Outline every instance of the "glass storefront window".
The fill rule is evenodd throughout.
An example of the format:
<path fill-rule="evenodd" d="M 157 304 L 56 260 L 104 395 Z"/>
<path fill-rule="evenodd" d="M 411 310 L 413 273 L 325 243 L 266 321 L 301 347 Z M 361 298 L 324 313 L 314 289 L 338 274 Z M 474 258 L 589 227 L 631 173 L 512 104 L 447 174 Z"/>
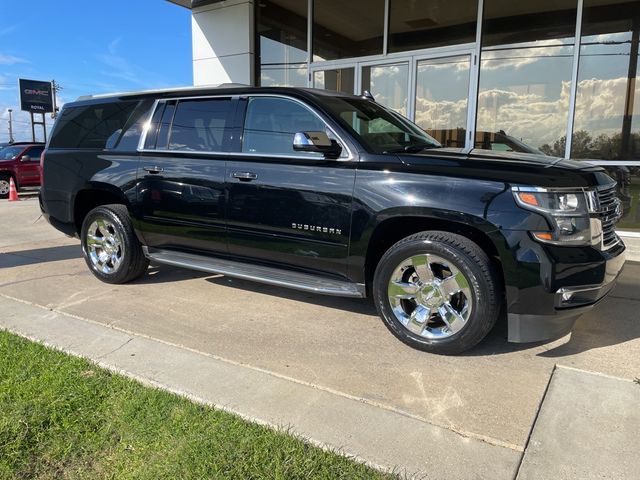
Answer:
<path fill-rule="evenodd" d="M 613 5 L 609 2 L 600 0 L 585 0 L 584 7 L 580 58 L 571 156 L 575 158 L 590 158 L 612 160 L 640 160 L 640 84 L 638 76 L 640 20 L 640 1 L 620 1 Z"/>
<path fill-rule="evenodd" d="M 409 67 L 407 62 L 388 65 L 383 65 L 367 66 L 362 68 L 362 73 L 361 92 L 368 91 L 372 94 L 377 102 L 392 109 L 405 116 L 407 115 L 408 99 L 408 89 Z"/>
<path fill-rule="evenodd" d="M 607 174 L 617 182 L 617 195 L 621 202 L 622 210 L 622 216 L 616 226 L 617 230 L 625 230 L 640 231 L 640 166 L 637 162 L 633 163 L 612 166 L 608 166 L 606 161 L 600 164 L 605 170 Z"/>
<path fill-rule="evenodd" d="M 313 0 L 313 61 L 329 60 L 383 54 L 384 15 L 385 0 L 352 0 L 347 2 L 339 0 Z"/>
<path fill-rule="evenodd" d="M 415 110 L 415 122 L 443 145 L 447 147 L 454 147 L 463 148 L 465 144 L 469 83 L 470 59 L 469 55 L 458 56 L 418 61 L 417 68 Z"/>
<path fill-rule="evenodd" d="M 307 3 L 294 0 L 260 0 L 256 5 L 256 26 L 258 41 L 259 74 L 258 78 L 260 86 L 307 86 Z"/>
<path fill-rule="evenodd" d="M 390 0 L 389 13 L 389 38 L 388 49 L 390 53 L 444 46 L 471 43 L 475 41 L 477 20 L 478 0 L 459 0 L 455 2 L 444 0 Z"/>
<path fill-rule="evenodd" d="M 487 148 L 520 151 L 516 145 L 522 144 L 530 150 L 547 148 L 566 133 L 568 117 L 577 6 L 577 0 L 542 0 L 534 2 L 505 2 L 501 0 L 485 0 L 484 8 L 479 94 L 478 98 L 476 148 Z M 495 140 L 498 135 L 511 141 Z"/>
<path fill-rule="evenodd" d="M 355 69 L 352 67 L 346 67 L 348 68 L 332 69 L 314 72 L 313 81 L 313 87 L 315 88 L 331 90 L 341 92 L 347 94 L 354 94 L 355 78 Z"/>

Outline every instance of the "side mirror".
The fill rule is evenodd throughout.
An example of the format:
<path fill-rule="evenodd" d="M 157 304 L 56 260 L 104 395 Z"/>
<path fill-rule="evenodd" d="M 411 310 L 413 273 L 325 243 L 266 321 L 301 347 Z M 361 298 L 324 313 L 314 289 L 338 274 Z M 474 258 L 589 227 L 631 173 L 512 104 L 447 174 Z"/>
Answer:
<path fill-rule="evenodd" d="M 27 162 L 31 161 L 31 157 L 28 155 L 23 155 L 20 159 L 21 162 Z"/>
<path fill-rule="evenodd" d="M 308 131 L 306 132 L 299 132 L 295 134 L 293 142 L 293 149 L 296 151 L 322 153 L 327 158 L 337 158 L 341 155 L 342 148 L 335 140 L 331 140 L 325 132 L 319 131 Z"/>

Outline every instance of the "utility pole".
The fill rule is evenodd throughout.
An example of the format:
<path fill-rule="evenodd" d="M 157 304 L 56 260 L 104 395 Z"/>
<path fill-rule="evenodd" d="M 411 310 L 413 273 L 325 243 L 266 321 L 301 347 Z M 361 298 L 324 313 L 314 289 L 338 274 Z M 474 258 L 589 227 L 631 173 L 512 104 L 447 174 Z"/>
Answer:
<path fill-rule="evenodd" d="M 54 119 L 57 117 L 58 110 L 57 103 L 57 93 L 63 89 L 63 87 L 54 80 L 52 80 L 52 87 L 53 107 L 53 111 L 51 114 L 51 118 Z"/>
<path fill-rule="evenodd" d="M 14 143 L 12 128 L 12 111 L 14 111 L 10 108 L 8 109 L 9 117 L 9 122 L 8 120 L 9 128 L 9 142 L 10 144 Z"/>

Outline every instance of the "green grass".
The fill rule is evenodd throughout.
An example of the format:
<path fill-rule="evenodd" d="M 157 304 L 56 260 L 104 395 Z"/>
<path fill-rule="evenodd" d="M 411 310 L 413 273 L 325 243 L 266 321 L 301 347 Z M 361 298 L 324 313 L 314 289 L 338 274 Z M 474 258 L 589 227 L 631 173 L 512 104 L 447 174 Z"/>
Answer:
<path fill-rule="evenodd" d="M 262 478 L 284 479 L 391 478 L 345 457 L 321 450 L 284 433 L 244 421 L 236 416 L 194 403 L 173 394 L 148 387 L 100 368 L 88 361 L 63 354 L 0 330 L 0 479 L 63 479 L 67 478 L 160 479 L 185 478 L 243 479 Z"/>

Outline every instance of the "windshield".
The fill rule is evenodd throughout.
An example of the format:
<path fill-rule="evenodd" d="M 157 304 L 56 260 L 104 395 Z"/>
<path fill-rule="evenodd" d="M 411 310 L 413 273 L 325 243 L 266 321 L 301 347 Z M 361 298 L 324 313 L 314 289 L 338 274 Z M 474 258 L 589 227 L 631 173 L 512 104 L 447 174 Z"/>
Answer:
<path fill-rule="evenodd" d="M 417 126 L 397 113 L 387 109 L 376 103 L 368 100 L 351 97 L 328 97 L 323 103 L 340 119 L 342 124 L 370 151 L 374 153 L 395 153 L 402 152 L 415 153 L 427 148 L 437 148 L 442 147 L 440 143 Z"/>
<path fill-rule="evenodd" d="M 14 147 L 7 147 L 0 149 L 0 161 L 3 160 L 12 160 L 24 150 L 24 147 L 16 146 L 12 146 Z"/>

